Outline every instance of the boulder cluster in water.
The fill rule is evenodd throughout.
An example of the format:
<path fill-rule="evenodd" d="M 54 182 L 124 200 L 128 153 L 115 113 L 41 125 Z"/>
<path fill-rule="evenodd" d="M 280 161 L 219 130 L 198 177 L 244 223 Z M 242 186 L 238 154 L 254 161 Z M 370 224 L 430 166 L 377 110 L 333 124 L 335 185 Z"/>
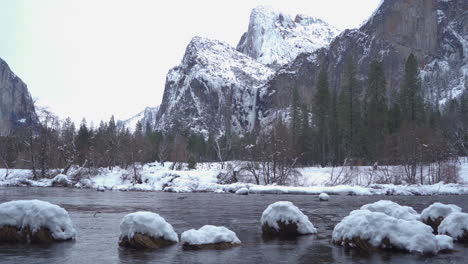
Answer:
<path fill-rule="evenodd" d="M 391 201 L 382 200 L 374 203 L 364 205 L 358 210 L 353 211 L 334 227 L 332 238 L 332 243 L 339 245 L 368 251 L 373 249 L 396 250 L 426 254 L 434 254 L 453 249 L 453 241 L 468 243 L 468 214 L 463 212 L 459 206 L 434 203 L 419 214 L 410 206 L 403 206 Z M 49 243 L 76 239 L 76 233 L 69 215 L 65 209 L 47 202 L 35 200 L 20 200 L 0 204 L 0 243 Z M 156 213 L 140 211 L 125 215 L 120 224 L 119 245 L 124 248 L 145 249 L 157 249 L 179 243 L 179 236 L 165 219 Z M 267 206 L 260 219 L 263 236 L 267 238 L 291 238 L 304 235 L 316 234 L 317 230 L 307 216 L 291 202 L 280 201 Z M 181 234 L 180 239 L 183 249 L 187 250 L 208 249 L 225 249 L 240 246 L 241 242 L 234 232 L 223 226 L 206 225 L 198 229 L 187 230 Z M 328 200 L 329 196 L 321 195 L 320 200 Z"/>
<path fill-rule="evenodd" d="M 462 242 L 467 241 L 468 235 L 468 214 L 461 212 L 461 208 L 455 205 L 448 205 L 436 203 L 423 210 L 419 215 L 413 208 L 406 206 L 402 206 L 394 202 L 382 200 L 371 204 L 364 205 L 358 210 L 353 211 L 338 224 L 334 227 L 332 238 L 333 243 L 344 246 L 368 251 L 373 249 L 398 250 L 428 254 L 434 254 L 444 251 L 448 251 L 452 250 L 454 241 Z"/>

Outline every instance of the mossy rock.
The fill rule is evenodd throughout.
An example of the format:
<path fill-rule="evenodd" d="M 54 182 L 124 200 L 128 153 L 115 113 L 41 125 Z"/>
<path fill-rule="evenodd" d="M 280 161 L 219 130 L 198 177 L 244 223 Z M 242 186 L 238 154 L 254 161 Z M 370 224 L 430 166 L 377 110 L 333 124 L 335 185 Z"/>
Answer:
<path fill-rule="evenodd" d="M 262 224 L 262 231 L 264 236 L 267 237 L 272 237 L 291 238 L 300 236 L 303 235 L 299 233 L 297 224 L 293 222 L 287 223 L 286 223 L 282 221 L 276 221 L 279 227 L 278 231 L 277 229 L 266 224 Z"/>
<path fill-rule="evenodd" d="M 431 218 L 423 219 L 422 222 L 427 225 L 431 226 L 433 230 L 433 233 L 436 234 L 438 233 L 438 228 L 441 223 L 445 218 L 441 216 L 434 220 Z"/>
<path fill-rule="evenodd" d="M 16 227 L 8 226 L 4 226 L 0 228 L 0 243 L 26 243 L 41 244 L 45 244 L 66 241 L 66 240 L 55 239 L 49 229 L 41 227 L 33 233 L 28 225 L 24 228 L 20 229 Z"/>
<path fill-rule="evenodd" d="M 351 239 L 344 239 L 336 241 L 333 241 L 334 244 L 342 246 L 349 248 L 352 248 L 367 252 L 370 252 L 375 251 L 380 249 L 391 250 L 395 250 L 400 251 L 400 249 L 396 248 L 391 244 L 389 239 L 385 237 L 382 241 L 381 245 L 379 247 L 375 247 L 368 241 L 370 240 L 365 240 L 358 237 L 355 237 Z"/>
<path fill-rule="evenodd" d="M 468 230 L 462 230 L 464 231 L 463 235 L 457 238 L 456 238 L 452 236 L 448 233 L 442 233 L 442 235 L 447 235 L 453 237 L 453 240 L 459 243 L 468 244 Z"/>
<path fill-rule="evenodd" d="M 191 245 L 187 243 L 184 243 L 183 245 L 183 249 L 186 250 L 199 250 L 206 249 L 219 250 L 223 250 L 232 248 L 240 246 L 240 243 L 221 242 L 221 243 L 202 244 L 196 245 Z"/>
<path fill-rule="evenodd" d="M 128 248 L 141 249 L 157 249 L 169 246 L 175 244 L 175 242 L 163 239 L 164 238 L 154 238 L 150 236 L 143 234 L 139 233 L 135 233 L 133 237 L 132 238 L 128 238 L 127 236 L 121 238 L 119 242 L 119 246 Z"/>

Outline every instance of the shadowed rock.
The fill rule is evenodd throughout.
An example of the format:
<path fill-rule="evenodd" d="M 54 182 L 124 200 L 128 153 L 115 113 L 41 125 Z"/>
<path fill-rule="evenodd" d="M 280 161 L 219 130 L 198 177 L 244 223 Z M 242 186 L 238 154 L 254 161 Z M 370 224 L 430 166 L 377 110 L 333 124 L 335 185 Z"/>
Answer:
<path fill-rule="evenodd" d="M 130 238 L 126 236 L 121 238 L 119 242 L 119 246 L 128 248 L 141 249 L 156 249 L 169 246 L 175 244 L 176 242 L 163 239 L 164 238 L 154 238 L 144 234 L 139 233 L 135 233 L 133 237 L 131 238 Z"/>
<path fill-rule="evenodd" d="M 71 240 L 71 238 L 63 240 L 61 239 L 55 239 L 49 229 L 45 228 L 40 228 L 34 232 L 27 226 L 21 229 L 15 227 L 9 226 L 0 227 L 0 243 L 22 243 L 45 244 L 66 241 Z"/>

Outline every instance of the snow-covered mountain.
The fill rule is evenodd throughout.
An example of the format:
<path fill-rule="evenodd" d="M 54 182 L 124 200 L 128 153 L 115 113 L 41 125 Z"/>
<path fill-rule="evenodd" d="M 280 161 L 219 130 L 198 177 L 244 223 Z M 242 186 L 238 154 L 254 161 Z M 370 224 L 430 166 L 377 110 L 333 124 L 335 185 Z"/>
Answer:
<path fill-rule="evenodd" d="M 326 46 L 339 34 L 339 30 L 322 20 L 304 15 L 297 15 L 294 20 L 290 15 L 277 11 L 270 7 L 264 6 L 260 6 L 253 9 L 251 13 L 248 31 L 244 33 L 237 47 L 237 50 L 250 56 L 260 62 L 266 65 L 279 66 L 283 65 L 295 59 L 299 53 L 312 52 L 318 49 Z"/>
<path fill-rule="evenodd" d="M 293 86 L 297 88 L 304 102 L 310 102 L 312 96 L 315 92 L 315 85 L 320 68 L 325 67 L 329 74 L 329 82 L 332 89 L 341 89 L 340 85 L 346 58 L 352 54 L 357 64 L 357 76 L 365 93 L 367 83 L 365 81 L 371 60 L 379 58 L 383 60 L 389 93 L 400 89 L 403 75 L 404 64 L 409 54 L 413 52 L 417 57 L 421 68 L 422 88 L 427 101 L 434 104 L 438 103 L 443 104 L 448 99 L 458 95 L 468 87 L 468 1 L 464 0 L 385 0 L 369 19 L 359 29 L 347 30 L 334 39 L 327 48 L 318 50 L 311 54 L 302 54 L 284 68 L 279 70 L 267 85 L 262 88 L 267 96 L 260 98 L 258 104 L 258 119 L 266 120 L 287 108 L 290 104 Z"/>
<path fill-rule="evenodd" d="M 256 119 L 255 112 L 258 88 L 264 85 L 270 76 L 275 72 L 271 69 L 223 42 L 199 37 L 194 37 L 187 47 L 182 61 L 180 65 L 170 70 L 167 76 L 163 100 L 158 112 L 156 128 L 161 131 L 180 130 L 189 130 L 206 136 L 210 133 L 220 134 L 229 131 L 237 134 L 249 131 L 253 128 Z"/>
<path fill-rule="evenodd" d="M 37 124 L 38 121 L 33 101 L 25 83 L 17 76 L 12 71 L 6 62 L 0 59 L 0 136 L 5 136 L 14 133 L 17 128 L 31 124 Z"/>
<path fill-rule="evenodd" d="M 400 90 L 405 62 L 411 52 L 417 56 L 421 68 L 422 86 L 427 102 L 442 104 L 468 88 L 468 0 L 384 0 L 379 7 L 359 29 L 346 30 L 333 39 L 337 31 L 322 21 L 300 15 L 293 20 L 288 16 L 264 7 L 255 8 L 252 13 L 248 32 L 244 34 L 236 50 L 225 43 L 196 37 L 188 46 L 182 63 L 168 73 L 163 101 L 157 117 L 157 129 L 168 131 L 173 129 L 194 131 L 205 135 L 209 132 L 218 134 L 228 131 L 239 134 L 249 131 L 258 124 L 262 127 L 278 116 L 285 118 L 292 100 L 293 88 L 297 88 L 304 103 L 309 104 L 314 93 L 318 74 L 321 67 L 325 67 L 329 74 L 330 89 L 340 90 L 346 58 L 352 55 L 357 64 L 356 72 L 364 95 L 367 88 L 366 78 L 370 63 L 375 59 L 383 59 L 387 84 L 387 93 L 393 93 Z"/>
<path fill-rule="evenodd" d="M 158 112 L 159 108 L 159 106 L 155 106 L 157 107 L 147 107 L 141 112 L 126 120 L 120 121 L 117 123 L 128 128 L 132 131 L 134 131 L 138 122 L 139 122 L 143 125 L 143 129 L 145 130 L 148 123 L 151 127 L 151 129 L 154 129 L 156 124 L 156 116 Z"/>

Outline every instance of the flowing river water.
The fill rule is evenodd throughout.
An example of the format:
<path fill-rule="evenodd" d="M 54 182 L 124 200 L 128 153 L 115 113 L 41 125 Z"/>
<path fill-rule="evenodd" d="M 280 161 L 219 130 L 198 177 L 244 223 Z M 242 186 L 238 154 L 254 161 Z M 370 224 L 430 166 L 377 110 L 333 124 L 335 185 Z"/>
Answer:
<path fill-rule="evenodd" d="M 297 195 L 254 195 L 242 196 L 231 194 L 197 193 L 182 194 L 158 192 L 99 192 L 89 189 L 14 187 L 0 187 L 0 202 L 23 199 L 39 199 L 62 206 L 68 211 L 77 231 L 76 241 L 45 246 L 0 244 L 0 263 L 34 264 L 39 263 L 177 263 L 252 263 L 465 263 L 468 255 L 468 245 L 456 244 L 455 252 L 433 256 L 426 256 L 397 252 L 381 252 L 365 253 L 353 250 L 347 250 L 331 243 L 331 235 L 334 226 L 351 211 L 365 204 L 384 199 L 392 200 L 402 205 L 412 206 L 419 212 L 434 202 L 451 203 L 462 207 L 464 212 L 468 212 L 468 196 L 331 196 L 329 202 L 319 202 L 317 196 Z M 118 248 L 119 224 L 125 214 L 141 210 L 150 211 L 158 213 L 171 223 L 178 234 L 186 230 L 200 227 L 207 224 L 225 226 L 234 231 L 242 242 L 242 246 L 233 249 L 218 251 L 214 250 L 186 251 L 179 245 L 153 251 L 138 251 Z M 263 211 L 268 205 L 277 201 L 291 201 L 305 213 L 318 230 L 318 235 L 300 237 L 296 240 L 266 240 L 261 237 L 260 218 Z"/>

